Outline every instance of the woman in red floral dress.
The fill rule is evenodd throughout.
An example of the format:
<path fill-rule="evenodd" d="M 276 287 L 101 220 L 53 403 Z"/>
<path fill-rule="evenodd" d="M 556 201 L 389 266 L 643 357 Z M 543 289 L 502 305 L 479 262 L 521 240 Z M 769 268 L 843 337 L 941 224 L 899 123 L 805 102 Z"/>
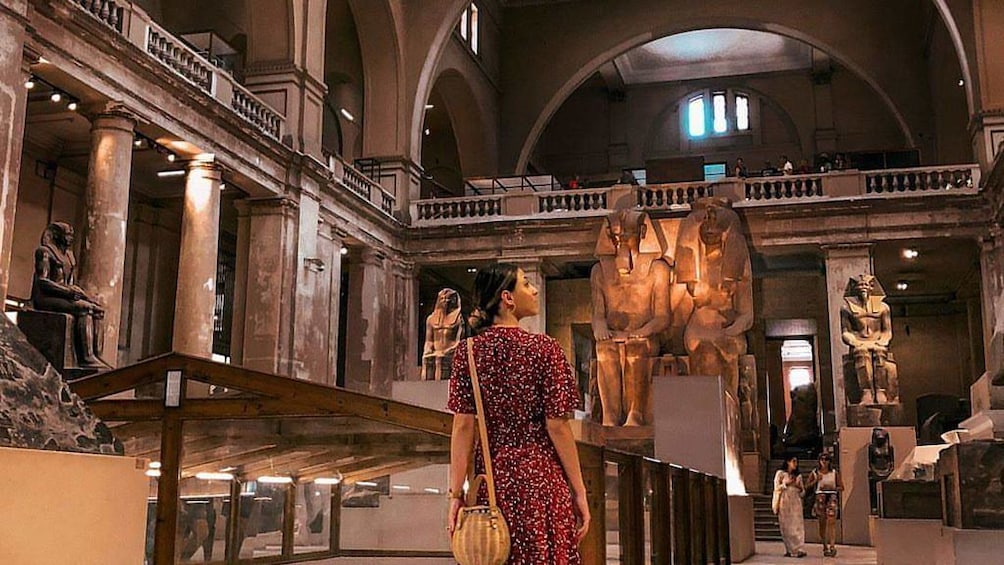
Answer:
<path fill-rule="evenodd" d="M 574 376 L 559 344 L 549 336 L 527 332 L 518 326 L 519 319 L 539 313 L 538 291 L 515 265 L 502 263 L 479 271 L 474 284 L 474 309 L 470 321 L 473 333 L 475 359 L 483 397 L 498 504 L 510 528 L 512 545 L 508 565 L 578 565 L 581 561 L 577 547 L 588 528 L 590 516 L 575 441 L 567 418 L 578 403 Z M 475 407 L 465 342 L 460 344 L 453 361 L 448 408 L 455 413 L 451 445 L 449 532 L 453 532 L 458 512 L 463 504 L 462 490 L 471 458 L 476 453 L 476 473 L 484 472 L 480 449 L 475 450 L 476 432 Z"/>

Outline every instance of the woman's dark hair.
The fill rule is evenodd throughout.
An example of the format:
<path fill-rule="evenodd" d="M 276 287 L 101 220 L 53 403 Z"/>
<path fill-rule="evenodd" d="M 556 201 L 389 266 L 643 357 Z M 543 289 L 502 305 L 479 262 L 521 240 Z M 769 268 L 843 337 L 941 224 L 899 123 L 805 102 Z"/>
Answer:
<path fill-rule="evenodd" d="M 793 455 L 785 458 L 782 463 L 781 470 L 789 474 L 793 477 L 797 477 L 800 473 L 798 466 L 798 457 Z M 788 467 L 788 463 L 793 460 L 796 462 L 795 469 L 789 472 Z"/>
<path fill-rule="evenodd" d="M 499 263 L 479 270 L 474 281 L 473 293 L 473 308 L 468 322 L 472 335 L 477 335 L 492 325 L 501 308 L 501 295 L 503 291 L 514 291 L 516 285 L 518 273 L 518 266 L 508 263 Z"/>

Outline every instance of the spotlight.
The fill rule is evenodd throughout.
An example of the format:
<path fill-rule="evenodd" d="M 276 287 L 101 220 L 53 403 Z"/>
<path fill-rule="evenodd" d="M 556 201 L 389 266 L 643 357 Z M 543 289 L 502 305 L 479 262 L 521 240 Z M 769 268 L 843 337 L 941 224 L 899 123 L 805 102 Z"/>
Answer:
<path fill-rule="evenodd" d="M 67 109 L 71 111 L 76 111 L 78 108 L 78 103 L 77 101 L 73 101 L 71 100 L 67 105 Z"/>
<path fill-rule="evenodd" d="M 167 157 L 167 160 L 172 163 L 176 161 L 177 158 L 175 154 L 173 153 L 169 153 Z"/>
<path fill-rule="evenodd" d="M 468 273 L 472 274 L 477 273 L 478 269 L 474 267 L 469 267 L 467 270 Z"/>
<path fill-rule="evenodd" d="M 960 79 L 958 82 L 958 86 L 961 87 L 962 87 L 966 84 L 965 83 L 964 79 Z"/>
<path fill-rule="evenodd" d="M 55 103 L 61 102 L 62 98 L 62 94 L 58 91 L 54 91 L 50 96 L 50 100 Z"/>
<path fill-rule="evenodd" d="M 911 248 L 907 248 L 902 250 L 901 254 L 904 259 L 911 260 L 915 259 L 919 257 L 919 251 Z"/>
<path fill-rule="evenodd" d="M 436 107 L 432 104 L 426 104 L 425 107 L 426 110 L 430 110 L 435 108 Z"/>
<path fill-rule="evenodd" d="M 134 147 L 139 148 L 143 146 L 144 144 L 144 139 L 140 136 L 137 134 L 134 139 Z"/>
<path fill-rule="evenodd" d="M 341 107 L 340 111 L 341 115 L 346 119 L 351 122 L 355 122 L 355 117 L 346 109 Z"/>
<path fill-rule="evenodd" d="M 347 247 L 342 247 L 340 250 L 340 254 L 344 256 L 345 255 L 347 255 L 349 251 Z"/>
<path fill-rule="evenodd" d="M 898 281 L 896 285 L 897 290 L 903 291 L 908 290 L 909 286 L 908 282 L 904 281 Z"/>
<path fill-rule="evenodd" d="M 157 172 L 157 176 L 161 178 L 180 177 L 185 175 L 187 171 L 181 170 L 164 170 Z"/>
<path fill-rule="evenodd" d="M 36 86 L 35 77 L 33 76 L 26 80 L 25 84 L 24 85 L 26 89 L 32 89 Z"/>
<path fill-rule="evenodd" d="M 431 130 L 428 128 L 427 127 L 424 131 L 424 134 L 427 136 L 431 134 Z"/>

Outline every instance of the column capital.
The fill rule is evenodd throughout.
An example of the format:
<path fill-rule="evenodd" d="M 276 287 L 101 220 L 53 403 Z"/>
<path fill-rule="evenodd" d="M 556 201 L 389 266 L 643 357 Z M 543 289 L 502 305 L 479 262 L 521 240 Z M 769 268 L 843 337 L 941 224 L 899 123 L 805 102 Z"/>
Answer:
<path fill-rule="evenodd" d="M 118 101 L 110 101 L 97 107 L 90 109 L 88 113 L 92 114 L 92 131 L 104 129 L 121 130 L 132 134 L 138 121 L 137 115 L 124 104 Z"/>
<path fill-rule="evenodd" d="M 825 259 L 833 259 L 857 257 L 864 255 L 870 256 L 875 245 L 875 242 L 862 242 L 858 243 L 847 243 L 823 245 L 821 247 L 824 253 Z"/>
<path fill-rule="evenodd" d="M 365 265 L 383 267 L 388 257 L 387 251 L 380 249 L 371 247 L 367 247 L 361 250 L 360 257 L 361 262 Z"/>
<path fill-rule="evenodd" d="M 299 207 L 297 202 L 286 196 L 275 196 L 277 197 L 247 198 L 234 201 L 234 204 L 238 211 L 239 216 L 252 216 L 275 215 L 284 214 L 288 216 L 293 216 L 297 211 Z"/>
<path fill-rule="evenodd" d="M 196 158 L 186 163 L 186 169 L 189 174 L 196 171 L 203 172 L 205 176 L 214 176 L 221 179 L 223 168 L 214 158 L 208 159 L 202 159 Z"/>

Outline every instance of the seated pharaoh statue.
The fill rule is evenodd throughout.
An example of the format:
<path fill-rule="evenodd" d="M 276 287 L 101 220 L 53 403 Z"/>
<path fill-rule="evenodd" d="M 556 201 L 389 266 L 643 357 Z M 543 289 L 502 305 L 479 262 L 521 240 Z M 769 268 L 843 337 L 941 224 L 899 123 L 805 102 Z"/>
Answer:
<path fill-rule="evenodd" d="M 698 200 L 681 226 L 676 250 L 675 283 L 686 288 L 686 293 L 673 293 L 690 299 L 674 301 L 673 308 L 681 311 L 685 321 L 684 344 L 689 357 L 689 372 L 694 375 L 722 376 L 726 390 L 737 402 L 740 397 L 740 358 L 747 350 L 746 333 L 753 325 L 753 294 L 750 256 L 739 218 L 727 199 L 711 197 Z"/>
<path fill-rule="evenodd" d="M 593 266 L 590 279 L 593 306 L 592 327 L 596 343 L 597 365 L 597 381 L 602 409 L 602 423 L 606 426 L 637 426 L 651 424 L 651 358 L 659 354 L 659 334 L 666 329 L 670 321 L 669 299 L 670 267 L 662 258 L 665 250 L 647 214 L 641 211 L 624 209 L 613 212 L 606 219 L 599 235 L 595 252 L 600 262 Z"/>
<path fill-rule="evenodd" d="M 454 353 L 464 335 L 464 322 L 461 312 L 461 306 L 459 294 L 455 289 L 444 288 L 438 294 L 434 311 L 427 317 L 426 324 L 425 346 L 423 351 L 422 380 L 449 380 Z"/>
<path fill-rule="evenodd" d="M 844 296 L 844 303 L 840 310 L 842 339 L 850 348 L 850 353 L 844 357 L 845 381 L 850 385 L 857 384 L 857 394 L 849 385 L 848 398 L 854 404 L 866 405 L 873 404 L 899 404 L 899 387 L 896 363 L 889 348 L 892 337 L 892 328 L 890 308 L 884 301 L 885 293 L 876 278 L 868 273 L 849 279 Z"/>
<path fill-rule="evenodd" d="M 74 240 L 74 229 L 64 222 L 54 222 L 44 230 L 39 247 L 35 250 L 34 261 L 35 266 L 31 291 L 31 303 L 34 310 L 67 314 L 73 316 L 73 347 L 78 366 L 82 368 L 109 368 L 108 364 L 100 358 L 103 341 L 103 327 L 104 309 L 74 282 L 76 260 L 71 248 Z"/>

